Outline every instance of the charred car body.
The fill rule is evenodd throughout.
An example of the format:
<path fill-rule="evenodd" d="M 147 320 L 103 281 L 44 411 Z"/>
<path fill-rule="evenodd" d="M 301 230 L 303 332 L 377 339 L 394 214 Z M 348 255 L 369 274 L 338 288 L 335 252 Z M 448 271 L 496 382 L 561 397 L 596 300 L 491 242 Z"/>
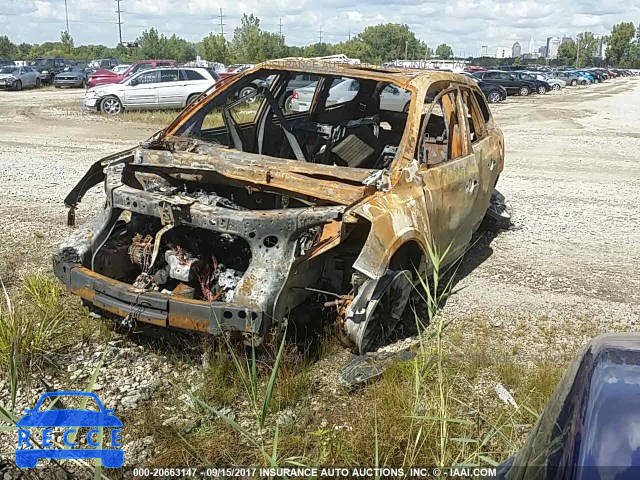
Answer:
<path fill-rule="evenodd" d="M 104 158 L 95 163 L 66 199 L 71 225 L 82 196 L 93 186 L 104 181 L 106 200 L 97 217 L 65 239 L 54 259 L 55 274 L 88 304 L 130 320 L 207 332 L 238 331 L 259 341 L 289 321 L 299 326 L 329 304 L 336 307 L 346 332 L 363 353 L 391 332 L 406 307 L 414 276 L 430 274 L 428 247 L 449 248 L 448 262 L 463 254 L 485 214 L 504 161 L 503 139 L 474 80 L 449 72 L 420 72 L 287 59 L 265 63 L 215 85 L 167 127 L 139 147 Z M 302 74 L 317 75 L 318 81 L 310 110 L 284 113 L 288 82 Z M 380 110 L 380 92 L 390 84 L 412 93 L 408 112 Z M 327 102 L 330 87 L 336 78 L 356 79 L 357 93 L 343 104 Z M 250 95 L 240 96 L 239 91 L 262 80 L 264 85 Z"/>

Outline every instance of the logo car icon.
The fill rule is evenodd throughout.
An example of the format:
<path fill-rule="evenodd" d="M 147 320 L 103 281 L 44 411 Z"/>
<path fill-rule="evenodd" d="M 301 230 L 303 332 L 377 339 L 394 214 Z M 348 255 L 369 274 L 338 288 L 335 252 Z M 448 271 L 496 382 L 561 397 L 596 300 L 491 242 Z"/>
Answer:
<path fill-rule="evenodd" d="M 67 442 L 67 434 L 79 427 L 92 427 L 87 436 L 87 442 L 94 447 L 99 445 L 91 440 L 92 433 L 99 432 L 98 427 L 110 427 L 119 429 L 111 431 L 111 446 L 121 446 L 117 441 L 123 424 L 114 414 L 114 409 L 106 409 L 95 393 L 79 391 L 58 391 L 43 393 L 33 409 L 25 409 L 25 415 L 15 424 L 19 429 L 19 447 L 23 442 L 30 446 L 29 437 L 30 432 L 25 428 L 43 428 L 60 427 L 70 429 L 65 432 L 64 443 L 68 446 L 75 446 L 75 441 L 72 445 Z M 124 453 L 122 449 L 55 449 L 51 448 L 33 449 L 24 449 L 16 449 L 15 460 L 17 466 L 23 468 L 35 467 L 40 458 L 63 459 L 79 459 L 100 458 L 104 467 L 111 468 L 121 467 L 124 462 Z M 94 400 L 101 411 L 83 409 L 54 409 L 38 411 L 46 399 L 50 397 L 88 397 Z M 47 446 L 44 437 L 45 432 L 43 429 L 43 446 Z"/>

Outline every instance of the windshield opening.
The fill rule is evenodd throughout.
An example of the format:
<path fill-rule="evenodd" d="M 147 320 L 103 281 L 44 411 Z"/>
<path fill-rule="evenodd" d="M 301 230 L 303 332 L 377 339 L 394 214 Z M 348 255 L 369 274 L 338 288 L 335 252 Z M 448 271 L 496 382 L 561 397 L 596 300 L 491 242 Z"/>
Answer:
<path fill-rule="evenodd" d="M 0 74 L 11 74 L 17 72 L 18 69 L 15 67 L 3 67 L 1 68 L 0 69 Z"/>
<path fill-rule="evenodd" d="M 356 168 L 380 169 L 388 167 L 394 159 L 405 129 L 411 97 L 410 92 L 390 83 L 363 78 L 347 78 L 329 74 L 323 75 L 299 72 L 263 70 L 242 78 L 203 105 L 175 134 L 181 138 L 190 137 L 205 143 L 233 149 L 243 152 L 308 162 Z"/>

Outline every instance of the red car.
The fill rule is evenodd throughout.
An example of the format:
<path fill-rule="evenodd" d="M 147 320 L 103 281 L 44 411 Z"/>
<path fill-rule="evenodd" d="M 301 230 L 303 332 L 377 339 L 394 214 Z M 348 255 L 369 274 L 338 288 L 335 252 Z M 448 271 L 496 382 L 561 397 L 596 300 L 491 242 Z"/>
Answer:
<path fill-rule="evenodd" d="M 134 63 L 123 74 L 116 74 L 110 70 L 102 69 L 91 74 L 88 79 L 87 87 L 90 88 L 103 84 L 107 84 L 118 83 L 129 76 L 139 71 L 159 67 L 173 67 L 177 66 L 177 62 L 174 60 L 142 60 Z"/>

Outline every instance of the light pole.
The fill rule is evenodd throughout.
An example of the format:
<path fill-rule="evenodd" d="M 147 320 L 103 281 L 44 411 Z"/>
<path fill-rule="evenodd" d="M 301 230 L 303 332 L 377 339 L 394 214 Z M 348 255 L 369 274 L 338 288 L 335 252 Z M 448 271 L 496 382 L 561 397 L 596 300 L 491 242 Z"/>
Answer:
<path fill-rule="evenodd" d="M 68 35 L 69 33 L 69 22 L 68 15 L 67 0 L 65 0 L 65 8 L 66 26 L 66 31 Z"/>

